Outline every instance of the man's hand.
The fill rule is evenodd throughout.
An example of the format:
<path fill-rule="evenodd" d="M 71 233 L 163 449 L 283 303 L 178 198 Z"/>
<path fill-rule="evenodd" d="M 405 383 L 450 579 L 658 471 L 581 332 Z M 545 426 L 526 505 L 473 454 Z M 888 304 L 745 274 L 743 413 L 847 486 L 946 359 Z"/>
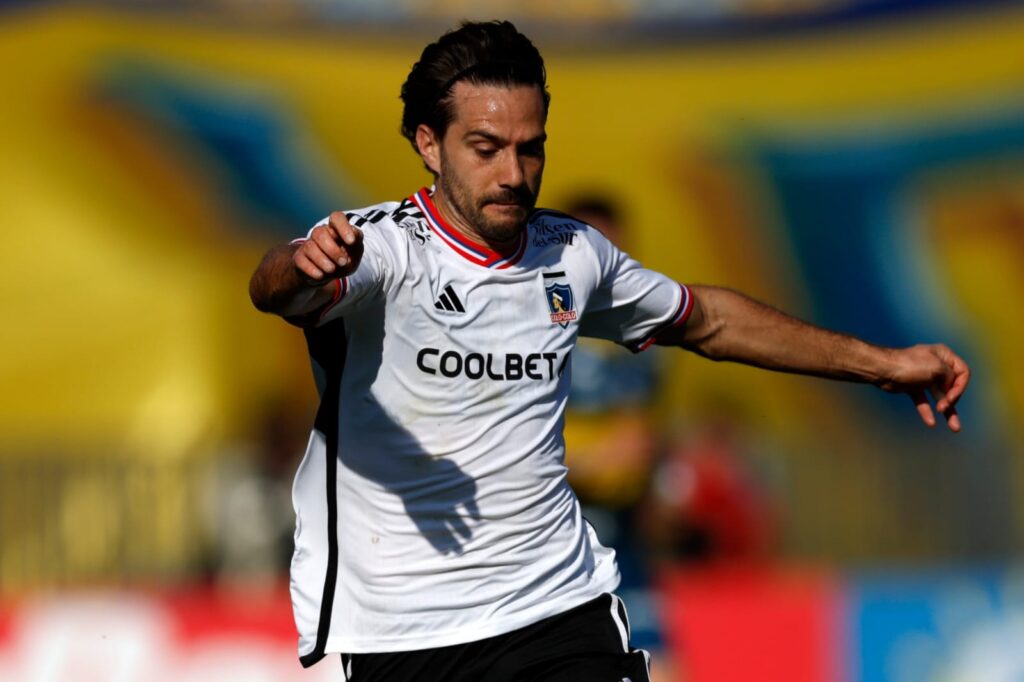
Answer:
<path fill-rule="evenodd" d="M 935 427 L 936 419 L 928 399 L 929 392 L 935 401 L 935 407 L 946 419 L 950 429 L 957 433 L 961 428 L 960 420 L 956 410 L 956 403 L 965 390 L 970 379 L 970 371 L 966 363 L 949 348 L 942 344 L 915 345 L 905 349 L 892 351 L 893 364 L 890 376 L 877 384 L 885 391 L 907 393 L 913 401 L 922 420 L 930 427 Z"/>
<path fill-rule="evenodd" d="M 331 214 L 328 223 L 314 228 L 308 239 L 300 243 L 292 256 L 293 263 L 309 284 L 315 286 L 349 275 L 357 269 L 363 253 L 363 233 L 358 229 L 351 225 L 343 212 L 338 211 Z"/>
<path fill-rule="evenodd" d="M 331 213 L 328 223 L 314 228 L 309 238 L 300 242 L 281 245 L 271 248 L 264 257 L 250 279 L 249 294 L 257 310 L 289 317 L 299 317 L 317 310 L 332 300 L 336 290 L 332 282 L 355 271 L 363 255 L 363 236 L 361 231 L 351 225 L 343 212 Z"/>

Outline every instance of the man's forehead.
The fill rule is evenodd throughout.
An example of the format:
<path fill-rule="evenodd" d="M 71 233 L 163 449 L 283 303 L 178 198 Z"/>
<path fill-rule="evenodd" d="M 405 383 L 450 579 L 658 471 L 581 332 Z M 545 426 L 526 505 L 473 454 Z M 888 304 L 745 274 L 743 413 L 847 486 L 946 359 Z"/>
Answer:
<path fill-rule="evenodd" d="M 527 85 L 477 84 L 460 80 L 452 89 L 452 97 L 454 121 L 465 125 L 484 124 L 506 124 L 513 123 L 538 125 L 543 128 L 545 116 L 542 91 L 538 85 Z"/>

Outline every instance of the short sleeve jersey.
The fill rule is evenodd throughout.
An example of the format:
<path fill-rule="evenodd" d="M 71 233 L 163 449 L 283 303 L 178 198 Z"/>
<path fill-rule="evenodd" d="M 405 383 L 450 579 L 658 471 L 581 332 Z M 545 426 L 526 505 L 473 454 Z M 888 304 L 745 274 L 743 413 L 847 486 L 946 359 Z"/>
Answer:
<path fill-rule="evenodd" d="M 515 250 L 502 255 L 466 239 L 445 223 L 425 189 L 403 201 L 385 203 L 348 213 L 349 220 L 364 232 L 364 255 L 355 273 L 337 282 L 334 300 L 303 323 L 322 402 L 292 491 L 297 518 L 291 586 L 302 664 L 309 665 L 331 652 L 358 653 L 415 650 L 468 642 L 509 632 L 576 606 L 616 587 L 619 579 L 613 552 L 600 544 L 566 481 L 562 417 L 569 392 L 571 353 L 579 335 L 597 336 L 641 351 L 665 329 L 685 322 L 693 302 L 688 288 L 637 264 L 592 228 L 562 213 L 534 210 Z"/>

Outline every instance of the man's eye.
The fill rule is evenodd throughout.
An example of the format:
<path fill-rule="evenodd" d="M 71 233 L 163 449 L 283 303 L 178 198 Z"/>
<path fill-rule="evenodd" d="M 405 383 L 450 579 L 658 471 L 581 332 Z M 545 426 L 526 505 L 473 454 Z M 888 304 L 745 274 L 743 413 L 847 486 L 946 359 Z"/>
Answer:
<path fill-rule="evenodd" d="M 544 157 L 544 145 L 530 145 L 522 149 L 521 153 L 527 156 L 538 157 Z"/>
<path fill-rule="evenodd" d="M 478 147 L 474 149 L 478 155 L 484 158 L 489 158 L 495 155 L 497 150 L 493 148 L 487 147 Z"/>

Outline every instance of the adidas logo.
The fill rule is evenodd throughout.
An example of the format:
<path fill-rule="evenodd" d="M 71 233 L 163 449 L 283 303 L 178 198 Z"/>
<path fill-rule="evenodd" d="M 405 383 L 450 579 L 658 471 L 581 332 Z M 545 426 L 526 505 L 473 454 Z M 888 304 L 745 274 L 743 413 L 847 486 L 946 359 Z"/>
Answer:
<path fill-rule="evenodd" d="M 444 310 L 450 312 L 465 313 L 465 309 L 462 304 L 451 285 L 445 285 L 444 291 L 434 303 L 435 308 L 439 310 Z"/>

